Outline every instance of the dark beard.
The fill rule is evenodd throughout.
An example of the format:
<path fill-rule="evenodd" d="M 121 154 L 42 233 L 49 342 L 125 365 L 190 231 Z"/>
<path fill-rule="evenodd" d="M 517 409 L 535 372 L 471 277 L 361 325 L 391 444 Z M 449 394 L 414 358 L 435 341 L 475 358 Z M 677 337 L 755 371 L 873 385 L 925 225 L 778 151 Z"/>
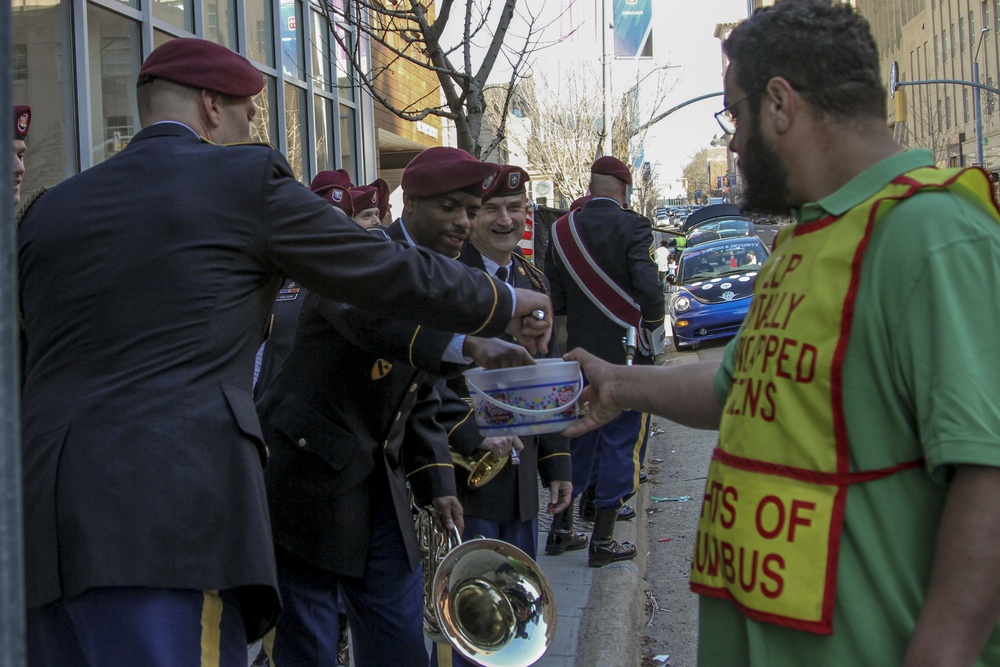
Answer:
<path fill-rule="evenodd" d="M 789 214 L 788 194 L 788 174 L 775 151 L 762 137 L 758 114 L 751 112 L 750 135 L 743 151 L 739 158 L 739 168 L 744 180 L 744 188 L 741 206 L 744 213 L 785 216 Z"/>

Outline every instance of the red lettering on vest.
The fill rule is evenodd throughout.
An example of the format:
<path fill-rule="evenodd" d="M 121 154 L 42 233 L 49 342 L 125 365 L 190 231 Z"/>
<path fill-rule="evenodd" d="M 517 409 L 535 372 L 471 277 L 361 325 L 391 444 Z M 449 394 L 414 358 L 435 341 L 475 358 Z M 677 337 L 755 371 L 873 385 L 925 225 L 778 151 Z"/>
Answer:
<path fill-rule="evenodd" d="M 763 574 L 769 578 L 776 585 L 772 588 L 768 588 L 762 581 L 761 586 L 761 591 L 767 598 L 774 599 L 781 595 L 783 591 L 784 583 L 783 579 L 778 572 L 771 568 L 772 564 L 777 566 L 780 570 L 784 570 L 785 566 L 784 559 L 778 554 L 772 553 L 767 555 L 763 558 L 762 569 Z"/>
<path fill-rule="evenodd" d="M 766 539 L 773 539 L 781 533 L 784 526 L 785 518 L 785 509 L 784 505 L 779 497 L 773 495 L 769 495 L 762 498 L 757 508 L 756 517 L 756 526 L 759 534 Z M 774 523 L 774 527 L 769 529 L 764 526 L 764 516 L 765 509 L 769 506 L 774 506 L 777 513 Z"/>
<path fill-rule="evenodd" d="M 802 500 L 793 500 L 791 506 L 789 519 L 788 542 L 794 542 L 796 526 L 812 526 L 812 519 L 806 518 L 800 515 L 800 512 L 804 510 L 813 511 L 816 507 L 816 503 Z"/>

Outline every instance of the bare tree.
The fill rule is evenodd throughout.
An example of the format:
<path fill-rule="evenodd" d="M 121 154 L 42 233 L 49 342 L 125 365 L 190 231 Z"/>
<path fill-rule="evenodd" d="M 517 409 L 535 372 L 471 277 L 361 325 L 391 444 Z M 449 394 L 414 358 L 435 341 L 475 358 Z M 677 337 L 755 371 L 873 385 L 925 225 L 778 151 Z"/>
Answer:
<path fill-rule="evenodd" d="M 584 63 L 574 63 L 565 71 L 546 70 L 522 81 L 514 93 L 514 107 L 523 110 L 530 122 L 530 132 L 509 136 L 507 140 L 513 150 L 526 155 L 531 169 L 553 181 L 554 190 L 568 202 L 586 194 L 590 179 L 589 168 L 598 153 L 603 125 L 603 95 L 599 70 Z M 638 130 L 647 116 L 654 116 L 666 95 L 662 86 L 658 81 L 653 95 L 645 95 L 643 99 L 653 101 L 653 111 L 644 110 L 640 100 L 638 84 L 632 85 L 612 106 L 610 145 L 613 155 L 628 165 L 634 164 L 638 158 L 646 130 Z M 501 122 L 494 116 L 504 111 L 498 107 L 488 109 L 491 122 Z M 655 186 L 643 187 L 644 194 L 656 197 Z"/>
<path fill-rule="evenodd" d="M 427 0 L 318 0 L 338 44 L 347 54 L 362 85 L 380 105 L 404 120 L 417 121 L 436 116 L 452 121 L 456 129 L 458 146 L 485 160 L 504 138 L 505 124 L 501 122 L 488 146 L 481 145 L 480 131 L 486 106 L 484 94 L 488 79 L 499 61 L 503 60 L 510 69 L 507 90 L 513 91 L 533 53 L 547 45 L 541 37 L 545 27 L 531 9 L 517 10 L 517 0 L 505 0 L 495 8 L 490 0 L 436 0 L 435 7 Z M 393 74 L 393 68 L 401 61 L 433 73 L 440 83 L 441 95 L 436 90 L 420 99 L 394 102 L 376 82 Z M 368 70 L 361 49 L 361 41 L 352 35 L 360 35 L 390 55 L 385 62 Z M 456 46 L 443 43 L 445 28 L 454 15 L 462 21 L 461 40 Z M 524 34 L 513 35 L 512 25 L 523 26 Z M 504 109 L 510 102 L 510 91 L 504 102 Z"/>
<path fill-rule="evenodd" d="M 710 189 L 708 179 L 708 161 L 709 151 L 706 147 L 695 152 L 690 155 L 688 164 L 684 167 L 683 176 L 688 197 L 692 202 L 696 199 L 695 195 L 696 191 L 700 190 L 706 198 Z"/>
<path fill-rule="evenodd" d="M 909 92 L 908 119 L 901 121 L 897 121 L 893 128 L 894 137 L 902 145 L 913 148 L 925 148 L 931 150 L 936 164 L 944 164 L 947 158 L 947 139 L 944 133 L 945 125 L 942 97 L 937 94 L 936 87 Z"/>

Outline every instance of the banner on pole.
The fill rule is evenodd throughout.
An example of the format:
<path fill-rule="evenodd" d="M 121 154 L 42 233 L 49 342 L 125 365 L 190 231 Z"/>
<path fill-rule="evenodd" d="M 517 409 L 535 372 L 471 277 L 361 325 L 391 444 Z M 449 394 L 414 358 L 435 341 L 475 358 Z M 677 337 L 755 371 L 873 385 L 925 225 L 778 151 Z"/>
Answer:
<path fill-rule="evenodd" d="M 652 0 L 614 0 L 614 54 L 616 58 L 652 58 L 652 26 L 651 22 Z"/>

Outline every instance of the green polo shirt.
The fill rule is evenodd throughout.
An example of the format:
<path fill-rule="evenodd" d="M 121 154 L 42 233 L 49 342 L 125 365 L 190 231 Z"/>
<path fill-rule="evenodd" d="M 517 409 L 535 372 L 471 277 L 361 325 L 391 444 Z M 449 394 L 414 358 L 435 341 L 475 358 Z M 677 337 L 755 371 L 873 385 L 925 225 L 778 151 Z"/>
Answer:
<path fill-rule="evenodd" d="M 921 192 L 895 206 L 876 226 L 863 260 L 854 323 L 844 362 L 844 401 L 853 470 L 869 470 L 924 457 L 927 466 L 849 488 L 839 560 L 833 636 L 824 637 L 752 621 L 724 600 L 701 599 L 699 664 L 715 667 L 749 665 L 764 667 L 871 665 L 900 665 L 924 598 L 951 466 L 960 463 L 1000 466 L 1000 355 L 996 355 L 994 337 L 1000 326 L 1000 314 L 995 294 L 1000 281 L 1000 224 L 975 202 L 946 191 Z M 929 150 L 903 152 L 879 162 L 824 199 L 795 211 L 796 224 L 807 225 L 829 215 L 840 216 L 871 197 L 898 175 L 933 164 Z M 721 403 L 729 389 L 736 349 L 735 341 L 729 345 L 714 386 Z M 1000 665 L 1000 631 L 995 631 L 977 666 Z"/>

